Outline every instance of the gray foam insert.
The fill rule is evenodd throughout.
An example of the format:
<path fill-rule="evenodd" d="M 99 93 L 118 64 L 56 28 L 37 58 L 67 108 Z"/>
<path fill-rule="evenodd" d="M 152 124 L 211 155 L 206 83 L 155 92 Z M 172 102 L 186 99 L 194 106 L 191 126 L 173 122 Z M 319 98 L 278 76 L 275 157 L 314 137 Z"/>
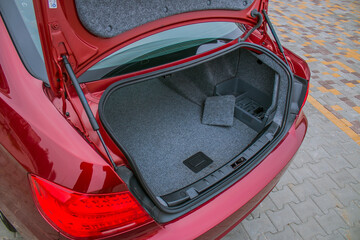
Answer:
<path fill-rule="evenodd" d="M 247 8 L 252 4 L 254 0 L 180 0 L 169 0 L 160 1 L 146 0 L 75 0 L 76 8 L 79 18 L 84 27 L 93 34 L 100 37 L 109 38 L 151 21 L 157 20 L 165 17 L 187 12 L 213 9 L 242 10 Z"/>
<path fill-rule="evenodd" d="M 234 116 L 235 100 L 235 96 L 231 95 L 225 95 L 223 96 L 217 96 L 209 97 L 205 100 L 204 109 L 202 117 L 202 122 L 203 124 L 219 126 L 232 126 L 233 124 Z"/>
<path fill-rule="evenodd" d="M 214 89 L 216 85 L 230 79 L 235 78 L 239 79 L 239 85 L 244 86 L 243 91 L 248 91 L 246 85 L 249 85 L 257 91 L 257 94 L 269 99 L 268 104 L 271 105 L 271 100 L 273 88 L 275 73 L 279 74 L 280 83 L 279 86 L 278 104 L 274 119 L 274 122 L 281 124 L 285 110 L 286 96 L 288 85 L 288 77 L 283 69 L 269 57 L 264 54 L 259 55 L 251 52 L 245 49 L 239 49 L 208 62 L 196 66 L 183 71 L 173 73 L 169 79 L 162 80 L 162 82 L 182 96 L 199 105 L 202 106 L 206 98 L 214 95 Z M 251 99 L 258 100 L 255 94 Z M 226 94 L 234 94 L 232 91 Z"/>
<path fill-rule="evenodd" d="M 221 82 L 231 78 L 235 77 L 238 70 L 239 60 L 241 55 L 240 51 L 235 51 L 219 57 L 213 60 L 182 71 L 176 72 L 172 74 L 167 78 L 161 80 L 164 84 L 178 93 L 182 96 L 199 105 L 199 106 L 203 106 L 205 99 L 210 96 L 214 96 L 214 87 Z"/>
<path fill-rule="evenodd" d="M 102 118 L 106 120 L 116 140 L 129 154 L 138 167 L 140 173 L 155 196 L 161 196 L 182 188 L 204 177 L 229 161 L 241 152 L 251 141 L 258 134 L 240 121 L 235 119 L 232 127 L 209 126 L 201 123 L 202 107 L 188 100 L 166 86 L 158 80 L 155 79 L 115 89 L 105 100 Z M 214 162 L 196 174 L 183 164 L 183 161 L 198 152 L 202 152 L 211 158 Z"/>

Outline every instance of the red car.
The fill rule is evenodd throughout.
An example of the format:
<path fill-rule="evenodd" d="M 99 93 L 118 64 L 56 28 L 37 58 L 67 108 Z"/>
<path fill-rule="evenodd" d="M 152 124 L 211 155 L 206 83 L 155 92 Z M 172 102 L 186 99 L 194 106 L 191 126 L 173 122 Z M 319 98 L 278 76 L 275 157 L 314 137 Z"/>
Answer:
<path fill-rule="evenodd" d="M 290 51 L 282 47 L 267 14 L 268 0 L 182 1 L 111 0 L 99 2 L 95 0 L 22 0 L 18 1 L 0 1 L 1 18 L 0 23 L 0 202 L 1 218 L 13 231 L 17 230 L 25 239 L 105 239 L 206 239 L 221 238 L 241 221 L 263 200 L 276 184 L 302 143 L 307 129 L 307 121 L 301 109 L 306 100 L 310 76 L 310 71 L 305 61 Z"/>

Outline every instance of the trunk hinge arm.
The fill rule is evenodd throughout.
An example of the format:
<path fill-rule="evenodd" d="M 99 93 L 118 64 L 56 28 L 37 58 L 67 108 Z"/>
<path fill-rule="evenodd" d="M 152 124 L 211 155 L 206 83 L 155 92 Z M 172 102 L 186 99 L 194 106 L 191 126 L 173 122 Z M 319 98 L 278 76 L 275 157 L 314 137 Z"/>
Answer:
<path fill-rule="evenodd" d="M 57 80 L 59 85 L 58 92 L 62 100 L 62 105 L 63 103 L 62 109 L 63 115 L 67 118 L 69 118 L 69 115 L 67 111 L 67 106 L 66 99 L 68 99 L 78 118 L 81 126 L 86 137 L 88 137 L 88 134 L 86 130 L 85 126 L 77 109 L 71 100 L 71 96 L 67 87 L 66 82 L 66 76 L 65 71 L 62 64 L 63 60 L 61 56 L 64 55 L 68 56 L 72 58 L 75 65 L 75 60 L 73 57 L 73 53 L 69 46 L 63 33 L 61 30 L 60 26 L 56 21 L 50 24 L 52 46 L 53 56 L 54 56 L 53 61 L 55 62 L 57 73 Z"/>
<path fill-rule="evenodd" d="M 262 11 L 266 21 L 275 40 L 278 46 L 278 47 L 284 58 L 284 60 L 288 66 L 290 66 L 285 55 L 284 50 L 278 37 L 276 33 L 275 29 L 272 24 L 270 19 L 267 14 L 266 10 L 265 9 Z"/>
<path fill-rule="evenodd" d="M 89 135 L 86 129 L 85 124 L 84 124 L 80 114 L 72 99 L 68 88 L 66 84 L 64 84 L 64 86 L 66 97 L 68 100 L 70 104 L 75 112 L 76 116 L 77 116 L 79 121 L 82 128 L 82 131 L 85 137 L 88 139 Z M 69 114 L 65 114 L 65 117 L 69 117 Z"/>
<path fill-rule="evenodd" d="M 65 68 L 69 77 L 73 84 L 80 100 L 88 117 L 88 118 L 93 129 L 97 134 L 102 144 L 109 159 L 115 170 L 116 172 L 117 168 L 117 167 L 114 161 L 111 156 L 109 151 L 105 143 L 99 130 L 99 126 L 92 112 L 84 94 L 77 79 L 73 70 L 66 56 L 64 55 L 63 54 L 62 58 L 65 65 Z"/>
<path fill-rule="evenodd" d="M 58 86 L 53 87 L 57 90 L 57 94 L 59 94 L 62 100 L 63 105 L 62 108 L 63 115 L 67 117 L 66 104 L 66 97 L 65 78 L 61 64 L 62 60 L 61 56 L 65 54 L 69 56 L 72 56 L 72 52 L 61 29 L 59 24 L 56 22 L 52 22 L 54 23 L 49 24 L 51 38 L 52 48 L 53 61 L 55 62 L 55 66 L 57 74 L 56 73 L 57 78 Z"/>
<path fill-rule="evenodd" d="M 81 116 L 75 105 L 74 105 L 70 95 L 69 90 L 66 84 L 66 75 L 60 64 L 61 64 L 62 60 L 61 56 L 60 56 L 56 59 L 54 59 L 56 66 L 58 74 L 59 89 L 59 93 L 62 100 L 62 110 L 64 117 L 68 119 L 69 118 L 69 114 L 67 111 L 67 105 L 66 100 L 67 98 L 69 102 L 78 118 L 83 131 L 83 132 L 87 138 L 88 137 L 88 133 L 87 132 L 84 124 L 81 118 Z M 67 53 L 66 49 L 65 47 L 65 52 Z"/>
<path fill-rule="evenodd" d="M 258 18 L 257 24 L 251 29 L 247 32 L 247 33 L 243 38 L 239 38 L 239 42 L 243 42 L 257 29 L 262 25 L 263 21 L 263 17 L 261 13 L 260 13 L 255 9 L 251 11 L 251 17 L 256 18 Z"/>

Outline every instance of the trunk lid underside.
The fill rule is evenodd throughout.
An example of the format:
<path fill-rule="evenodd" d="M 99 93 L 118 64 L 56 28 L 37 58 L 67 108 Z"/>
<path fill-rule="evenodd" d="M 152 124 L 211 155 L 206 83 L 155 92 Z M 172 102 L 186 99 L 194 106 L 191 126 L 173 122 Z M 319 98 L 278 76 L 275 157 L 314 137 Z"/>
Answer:
<path fill-rule="evenodd" d="M 175 1 L 171 0 L 162 2 L 141 0 L 135 1 L 125 0 L 95 1 L 97 0 L 52 1 L 53 5 L 46 1 L 34 0 L 34 7 L 48 76 L 51 87 L 54 93 L 59 96 L 61 92 L 61 84 L 58 80 L 64 71 L 62 56 L 66 55 L 77 77 L 94 64 L 130 42 L 142 37 L 161 28 L 170 27 L 174 25 L 183 24 L 193 21 L 203 21 L 210 18 L 215 19 L 230 19 L 244 22 L 250 25 L 256 25 L 256 20 L 251 15 L 252 10 L 262 11 L 267 5 L 267 0 L 232 0 L 210 1 Z"/>

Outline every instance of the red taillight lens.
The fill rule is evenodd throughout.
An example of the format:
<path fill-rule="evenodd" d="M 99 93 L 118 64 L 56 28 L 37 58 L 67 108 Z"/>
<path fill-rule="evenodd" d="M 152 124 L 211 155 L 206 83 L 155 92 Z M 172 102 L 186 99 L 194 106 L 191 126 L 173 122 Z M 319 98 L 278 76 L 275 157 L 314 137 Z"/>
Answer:
<path fill-rule="evenodd" d="M 151 221 L 150 217 L 138 203 L 131 193 L 127 191 L 123 192 L 106 194 L 86 194 L 78 193 L 33 175 L 30 175 L 30 180 L 33 192 L 39 208 L 43 216 L 57 229 L 66 235 L 77 238 L 106 236 L 131 229 L 147 223 Z"/>

